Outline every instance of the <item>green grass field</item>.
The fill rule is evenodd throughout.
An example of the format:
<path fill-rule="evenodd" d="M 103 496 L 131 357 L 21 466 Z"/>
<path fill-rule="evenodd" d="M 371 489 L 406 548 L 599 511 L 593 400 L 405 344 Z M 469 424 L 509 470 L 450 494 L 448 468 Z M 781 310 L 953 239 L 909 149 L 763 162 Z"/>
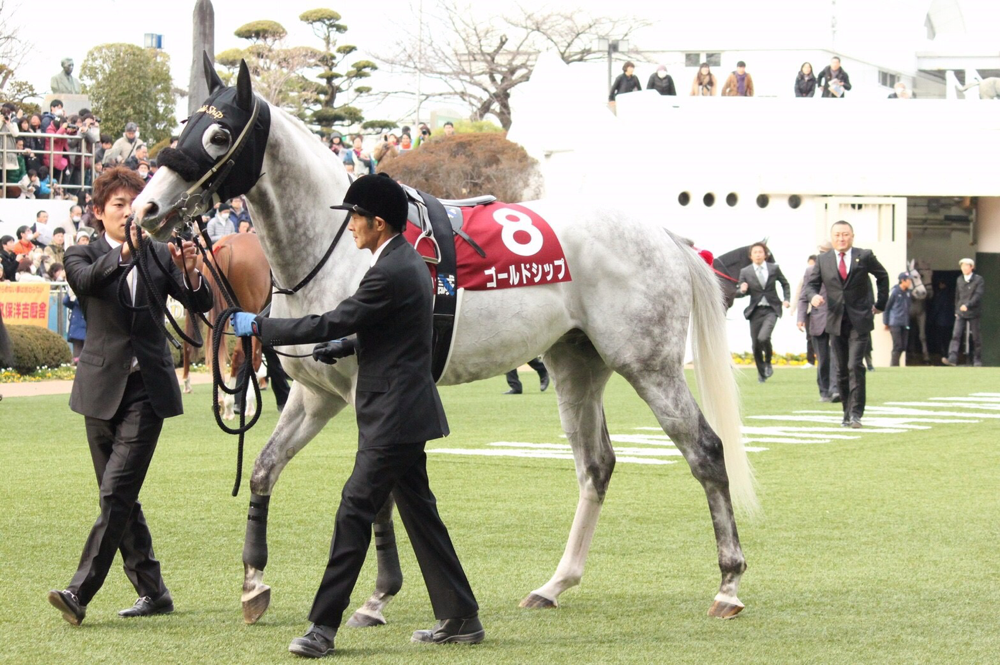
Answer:
<path fill-rule="evenodd" d="M 1000 657 L 1000 621 L 992 605 L 1000 590 L 996 573 L 1000 535 L 1000 419 L 972 423 L 935 423 L 924 429 L 813 444 L 756 443 L 768 450 L 750 454 L 759 478 L 765 515 L 755 522 L 739 522 L 749 568 L 739 594 L 747 608 L 736 620 L 723 622 L 705 616 L 719 583 L 714 539 L 703 492 L 683 462 L 661 466 L 618 464 L 581 586 L 564 593 L 559 610 L 530 611 L 517 608 L 523 595 L 547 581 L 560 558 L 576 504 L 577 486 L 571 460 L 430 455 L 429 473 L 441 510 L 481 605 L 488 640 L 475 648 L 410 645 L 410 632 L 433 623 L 428 597 L 401 525 L 397 524 L 405 586 L 386 613 L 390 626 L 363 631 L 341 628 L 337 657 L 380 662 L 823 662 L 996 662 Z M 351 467 L 357 437 L 352 413 L 345 412 L 288 466 L 276 488 L 270 511 L 270 558 L 265 579 L 273 587 L 271 608 L 258 625 L 244 626 L 240 611 L 241 555 L 249 488 L 231 499 L 236 443 L 217 429 L 209 411 L 210 390 L 203 386 L 185 398 L 186 416 L 167 421 L 141 498 L 177 609 L 173 615 L 142 620 L 119 620 L 115 611 L 132 604 L 135 595 L 117 563 L 80 629 L 69 626 L 46 601 L 46 591 L 67 585 L 97 510 L 97 494 L 81 417 L 69 412 L 66 396 L 5 399 L 0 405 L 3 502 L 0 514 L 0 660 L 8 662 L 68 662 L 244 663 L 292 662 L 286 645 L 307 627 L 306 617 L 326 559 L 340 489 Z M 453 435 L 435 446 L 482 448 L 495 441 L 562 443 L 554 393 L 538 394 L 536 376 L 524 376 L 526 394 L 505 398 L 503 378 L 441 390 Z M 902 368 L 869 374 L 869 406 L 1000 390 L 1000 369 Z M 745 416 L 820 409 L 836 414 L 839 406 L 818 404 L 812 370 L 782 369 L 763 387 L 742 372 Z M 626 382 L 616 376 L 607 389 L 606 408 L 611 434 L 628 434 L 657 423 Z M 245 478 L 276 419 L 272 394 L 265 393 L 266 414 L 248 438 Z M 357 607 L 374 586 L 373 552 L 352 600 Z"/>

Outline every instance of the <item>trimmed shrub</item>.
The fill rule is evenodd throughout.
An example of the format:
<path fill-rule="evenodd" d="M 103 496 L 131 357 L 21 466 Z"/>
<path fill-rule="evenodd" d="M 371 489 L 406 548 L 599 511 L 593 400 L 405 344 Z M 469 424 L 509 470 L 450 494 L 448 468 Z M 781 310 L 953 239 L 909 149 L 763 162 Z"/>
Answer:
<path fill-rule="evenodd" d="M 515 203 L 536 198 L 540 195 L 541 180 L 536 161 L 519 145 L 507 140 L 504 133 L 469 133 L 433 138 L 404 154 L 386 159 L 378 164 L 377 170 L 388 174 L 397 180 L 439 198 L 454 199 L 490 194 L 505 202 Z"/>
<path fill-rule="evenodd" d="M 61 365 L 70 363 L 72 359 L 68 344 L 61 336 L 47 329 L 33 326 L 16 325 L 6 327 L 11 341 L 13 353 L 13 369 L 21 374 L 29 374 L 43 368 L 57 368 Z"/>

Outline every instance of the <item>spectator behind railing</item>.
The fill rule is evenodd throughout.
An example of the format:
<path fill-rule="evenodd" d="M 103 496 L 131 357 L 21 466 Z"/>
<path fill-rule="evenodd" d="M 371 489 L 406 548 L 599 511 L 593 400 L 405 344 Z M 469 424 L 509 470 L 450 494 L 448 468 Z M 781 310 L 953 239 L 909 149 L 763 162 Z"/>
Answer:
<path fill-rule="evenodd" d="M 661 64 L 653 74 L 651 74 L 647 83 L 647 90 L 656 90 L 660 95 L 667 96 L 676 96 L 676 89 L 672 77 L 668 74 L 666 66 Z"/>
<path fill-rule="evenodd" d="M 802 64 L 799 72 L 796 77 L 794 89 L 796 98 L 810 98 L 814 97 L 816 89 L 816 79 L 813 72 L 811 63 L 806 62 Z"/>
<path fill-rule="evenodd" d="M 635 64 L 628 60 L 622 67 L 622 73 L 617 76 L 612 85 L 609 94 L 609 102 L 614 103 L 618 95 L 642 90 L 640 81 L 634 73 L 635 69 Z"/>
<path fill-rule="evenodd" d="M 0 281 L 15 281 L 18 264 L 17 257 L 15 251 L 16 241 L 11 235 L 5 235 L 0 238 Z"/>
<path fill-rule="evenodd" d="M 2 150 L 3 158 L 1 167 L 5 172 L 5 182 L 9 185 L 17 185 L 21 178 L 19 171 L 23 169 L 23 163 L 19 163 L 16 138 L 18 137 L 19 132 L 15 118 L 16 107 L 8 102 L 0 106 L 0 150 Z"/>
<path fill-rule="evenodd" d="M 45 150 L 42 157 L 44 165 L 48 167 L 50 175 L 57 181 L 62 177 L 64 171 L 70 165 L 65 153 L 69 150 L 68 140 L 64 138 L 47 139 Z M 67 135 L 67 129 L 61 117 L 55 117 L 49 125 L 45 133 L 63 137 Z"/>
<path fill-rule="evenodd" d="M 54 119 L 62 117 L 64 113 L 62 100 L 54 99 L 50 103 L 50 110 L 41 115 L 40 129 L 43 133 L 48 131 L 48 127 Z"/>
<path fill-rule="evenodd" d="M 706 63 L 701 63 L 699 70 L 694 79 L 691 91 L 691 96 L 713 96 L 718 94 L 717 78 L 711 72 L 709 65 Z"/>
<path fill-rule="evenodd" d="M 731 73 L 724 84 L 721 95 L 726 96 L 735 96 L 750 97 L 754 96 L 754 89 L 752 77 L 746 70 L 745 62 L 741 60 L 737 64 L 736 70 Z"/>
<path fill-rule="evenodd" d="M 823 69 L 817 78 L 817 85 L 822 91 L 822 97 L 827 98 L 841 98 L 845 96 L 846 91 L 850 91 L 852 87 L 847 72 L 841 68 L 840 57 L 833 56 L 829 65 Z"/>
<path fill-rule="evenodd" d="M 124 133 L 104 155 L 103 162 L 105 166 L 114 166 L 123 164 L 134 155 L 137 149 L 142 143 L 138 138 L 138 127 L 136 123 L 132 122 L 127 122 Z"/>

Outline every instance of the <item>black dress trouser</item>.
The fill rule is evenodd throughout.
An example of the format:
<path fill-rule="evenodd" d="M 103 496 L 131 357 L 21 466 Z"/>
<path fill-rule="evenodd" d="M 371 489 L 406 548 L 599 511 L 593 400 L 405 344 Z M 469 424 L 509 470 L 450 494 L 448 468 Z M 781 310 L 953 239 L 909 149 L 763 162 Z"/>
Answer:
<path fill-rule="evenodd" d="M 955 320 L 951 341 L 948 352 L 948 358 L 953 364 L 957 364 L 960 352 L 963 348 L 965 343 L 965 337 L 968 333 L 971 354 L 974 364 L 981 365 L 982 343 L 981 335 L 980 318 L 965 318 L 958 316 Z"/>
<path fill-rule="evenodd" d="M 843 408 L 844 420 L 855 419 L 860 420 L 864 413 L 866 400 L 866 379 L 865 356 L 870 346 L 870 332 L 860 333 L 851 325 L 849 318 L 845 313 L 842 319 L 840 335 L 831 335 L 831 345 L 836 368 L 837 377 Z"/>
<path fill-rule="evenodd" d="M 519 378 L 517 368 L 507 371 L 506 379 L 510 389 L 516 392 L 522 392 L 523 388 Z M 547 369 L 540 359 L 534 358 L 526 363 L 538 373 L 540 378 L 546 377 L 548 373 Z"/>
<path fill-rule="evenodd" d="M 824 332 L 822 335 L 810 336 L 815 356 L 817 375 L 817 384 L 821 397 L 831 397 L 839 392 L 836 379 L 836 374 L 833 368 L 834 364 L 831 357 L 830 335 Z"/>
<path fill-rule="evenodd" d="M 436 500 L 429 487 L 423 441 L 422 443 L 359 448 L 352 474 L 344 486 L 336 519 L 329 560 L 309 617 L 312 623 L 335 628 L 339 626 L 369 549 L 375 517 L 391 493 L 412 545 L 428 591 L 435 616 L 438 620 L 469 617 L 478 613 L 478 605 L 436 506 Z"/>
<path fill-rule="evenodd" d="M 772 354 L 771 336 L 779 315 L 769 306 L 758 306 L 752 310 L 749 320 L 753 353 L 759 376 L 766 378 L 765 367 L 771 364 Z"/>
<path fill-rule="evenodd" d="M 137 370 L 129 376 L 122 402 L 111 420 L 86 417 L 86 429 L 93 463 L 98 480 L 101 512 L 87 539 L 76 574 L 67 589 L 76 594 L 83 605 L 87 605 L 101 587 L 113 563 L 116 552 L 121 551 L 125 573 L 139 596 L 160 597 L 167 591 L 161 575 L 159 562 L 155 559 L 150 534 L 138 497 L 160 434 L 163 421 L 154 412 L 140 374 Z"/>

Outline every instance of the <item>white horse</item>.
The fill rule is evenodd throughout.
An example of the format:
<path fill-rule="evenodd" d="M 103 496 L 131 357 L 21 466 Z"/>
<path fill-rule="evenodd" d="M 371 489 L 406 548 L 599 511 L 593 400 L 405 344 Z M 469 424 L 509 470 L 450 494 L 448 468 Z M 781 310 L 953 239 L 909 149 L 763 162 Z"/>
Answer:
<path fill-rule="evenodd" d="M 929 303 L 933 296 L 933 287 L 930 283 L 932 273 L 927 262 L 919 259 L 911 259 L 907 265 L 907 271 L 910 275 L 913 290 L 909 308 L 909 313 L 911 325 L 911 329 L 915 327 L 918 333 L 924 362 L 930 362 L 930 357 L 927 342 L 926 332 L 927 312 Z"/>
<path fill-rule="evenodd" d="M 706 492 L 717 542 L 722 581 L 708 614 L 728 619 L 744 608 L 736 593 L 746 565 L 738 537 L 731 500 L 752 511 L 757 507 L 754 482 L 742 443 L 739 406 L 718 284 L 708 265 L 687 245 L 661 227 L 610 208 L 596 209 L 591 202 L 543 200 L 524 204 L 548 221 L 560 240 L 574 278 L 569 282 L 493 291 L 464 292 L 450 361 L 439 383 L 452 385 L 496 376 L 542 353 L 556 384 L 561 421 L 573 451 L 581 493 L 564 554 L 550 580 L 524 598 L 523 607 L 556 607 L 561 593 L 579 583 L 615 462 L 602 403 L 604 387 L 614 371 L 625 377 L 652 410 L 663 429 L 681 451 Z M 195 208 L 210 205 L 196 197 L 218 186 L 221 199 L 244 193 L 277 284 L 289 288 L 319 264 L 344 218 L 328 206 L 342 201 L 350 180 L 343 166 L 302 123 L 253 95 L 247 67 L 241 67 L 236 88 L 227 88 L 208 65 L 211 96 L 187 124 L 177 150 L 168 151 L 160 169 L 133 204 L 138 223 L 157 240 L 165 240 Z M 244 621 L 255 623 L 269 605 L 269 587 L 264 584 L 267 503 L 283 467 L 338 413 L 353 401 L 358 366 L 352 356 L 330 366 L 307 359 L 289 360 L 284 367 L 296 381 L 275 430 L 256 460 L 250 482 L 252 493 L 244 554 Z M 297 317 L 331 310 L 353 293 L 369 266 L 370 256 L 341 241 L 312 280 L 294 295 L 274 295 L 272 312 L 275 317 Z M 704 415 L 684 382 L 683 363 L 689 323 Z M 385 623 L 381 613 L 402 580 L 391 589 L 379 588 L 360 612 L 374 623 Z M 284 352 L 309 354 L 311 346 L 283 347 Z"/>

